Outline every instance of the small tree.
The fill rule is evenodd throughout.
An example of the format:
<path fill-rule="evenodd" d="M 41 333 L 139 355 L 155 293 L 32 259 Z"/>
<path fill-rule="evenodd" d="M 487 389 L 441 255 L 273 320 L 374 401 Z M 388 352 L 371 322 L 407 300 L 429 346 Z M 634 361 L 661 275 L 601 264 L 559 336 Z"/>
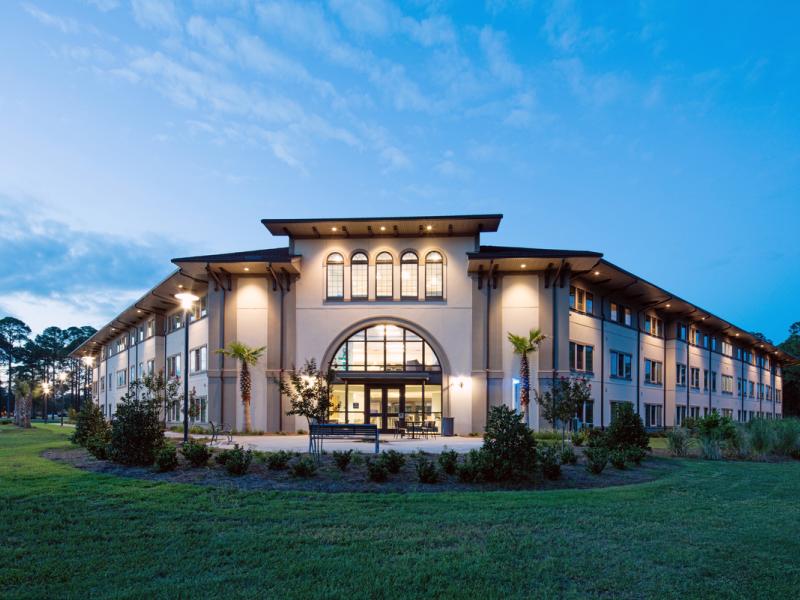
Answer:
<path fill-rule="evenodd" d="M 180 392 L 180 383 L 177 378 L 173 378 L 169 379 L 164 377 L 163 370 L 159 370 L 157 374 L 153 375 L 145 375 L 142 379 L 139 388 L 141 395 L 158 407 L 163 428 L 166 429 L 167 420 L 169 413 L 182 401 L 182 395 Z"/>
<path fill-rule="evenodd" d="M 124 464 L 146 466 L 153 464 L 157 452 L 164 446 L 164 436 L 159 417 L 159 405 L 149 393 L 139 394 L 142 383 L 135 381 L 129 387 L 128 391 L 117 408 L 115 418 L 111 426 L 110 458 L 114 461 Z"/>
<path fill-rule="evenodd" d="M 509 332 L 508 339 L 512 345 L 515 353 L 520 355 L 520 404 L 525 416 L 526 423 L 529 423 L 530 384 L 530 370 L 528 356 L 531 352 L 537 351 L 540 345 L 546 338 L 539 329 L 531 329 L 528 336 L 519 336 Z"/>
<path fill-rule="evenodd" d="M 617 449 L 625 450 L 631 447 L 637 447 L 647 450 L 649 447 L 649 437 L 646 432 L 644 425 L 639 415 L 635 413 L 631 403 L 624 402 L 619 405 L 617 410 L 613 416 L 612 421 L 606 432 L 605 438 L 607 447 L 611 450 Z"/>
<path fill-rule="evenodd" d="M 279 381 L 281 393 L 290 398 L 291 409 L 286 414 L 291 415 L 299 415 L 306 418 L 310 429 L 311 421 L 326 422 L 332 409 L 331 395 L 335 373 L 331 368 L 324 372 L 318 368 L 315 359 L 308 359 L 302 369 L 289 371 L 285 374 L 285 378 Z"/>
<path fill-rule="evenodd" d="M 244 408 L 245 426 L 245 432 L 250 432 L 252 427 L 251 414 L 251 378 L 249 368 L 255 365 L 266 349 L 266 347 L 254 348 L 247 345 L 241 342 L 233 341 L 224 349 L 218 349 L 216 352 L 237 360 L 240 364 L 240 391 Z"/>
<path fill-rule="evenodd" d="M 89 438 L 95 435 L 103 435 L 109 427 L 105 419 L 99 406 L 90 399 L 83 403 L 77 417 L 75 430 L 70 439 L 74 443 L 85 447 Z"/>
<path fill-rule="evenodd" d="M 536 393 L 536 401 L 541 406 L 544 417 L 553 425 L 554 429 L 560 425 L 563 441 L 565 437 L 566 428 L 569 422 L 586 401 L 591 400 L 591 387 L 585 378 L 570 378 L 560 377 L 550 389 L 542 393 Z"/>
<path fill-rule="evenodd" d="M 487 479 L 497 481 L 520 481 L 532 476 L 536 462 L 536 442 L 532 431 L 522 420 L 522 416 L 502 405 L 490 409 L 484 437 L 484 442 L 480 451 L 482 475 Z"/>

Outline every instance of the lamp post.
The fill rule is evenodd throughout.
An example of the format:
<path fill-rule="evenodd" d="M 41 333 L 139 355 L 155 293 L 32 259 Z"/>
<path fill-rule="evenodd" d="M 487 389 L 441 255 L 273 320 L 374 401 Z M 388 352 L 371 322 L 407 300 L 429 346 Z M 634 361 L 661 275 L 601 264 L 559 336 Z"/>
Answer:
<path fill-rule="evenodd" d="M 67 378 L 67 372 L 61 371 L 58 375 L 58 380 L 60 384 L 60 398 L 61 402 L 60 417 L 60 426 L 63 427 L 64 415 L 64 384 Z"/>
<path fill-rule="evenodd" d="M 46 403 L 47 396 L 51 391 L 51 384 L 45 380 L 41 385 L 42 392 L 45 409 L 45 423 L 47 414 L 46 416 L 47 411 L 46 409 L 47 401 Z M 31 405 L 31 413 L 34 413 L 33 408 Z"/>
<path fill-rule="evenodd" d="M 94 360 L 93 356 L 86 355 L 81 358 L 85 368 L 84 371 L 84 396 L 83 401 L 89 400 L 89 388 L 90 390 L 89 373 L 92 368 L 93 368 Z M 78 408 L 82 408 L 82 402 Z"/>
<path fill-rule="evenodd" d="M 184 390 L 183 397 L 184 443 L 188 443 L 189 439 L 189 413 L 188 398 L 189 394 L 188 387 L 189 363 L 189 315 L 194 303 L 200 298 L 189 292 L 182 292 L 174 295 L 179 300 L 184 313 L 184 345 L 183 386 Z"/>

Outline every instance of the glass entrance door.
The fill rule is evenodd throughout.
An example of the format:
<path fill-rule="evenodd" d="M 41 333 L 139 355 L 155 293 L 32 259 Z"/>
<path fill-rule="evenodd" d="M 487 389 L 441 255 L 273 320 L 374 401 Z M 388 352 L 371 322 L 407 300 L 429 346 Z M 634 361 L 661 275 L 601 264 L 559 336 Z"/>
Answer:
<path fill-rule="evenodd" d="M 369 413 L 367 422 L 376 424 L 380 430 L 385 431 L 396 428 L 396 421 L 400 414 L 402 401 L 403 391 L 401 386 L 386 386 L 370 386 L 368 394 L 369 396 Z"/>

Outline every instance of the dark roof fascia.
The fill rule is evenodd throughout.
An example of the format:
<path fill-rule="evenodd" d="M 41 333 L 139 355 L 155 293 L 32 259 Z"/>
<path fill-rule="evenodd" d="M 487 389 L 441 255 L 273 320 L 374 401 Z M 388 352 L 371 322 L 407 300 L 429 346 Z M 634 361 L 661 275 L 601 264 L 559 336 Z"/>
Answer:
<path fill-rule="evenodd" d="M 600 259 L 604 254 L 598 252 L 582 250 L 544 249 L 517 247 L 491 246 L 481 246 L 479 251 L 466 253 L 469 259 L 530 258 L 557 258 L 580 257 L 591 257 Z"/>
<path fill-rule="evenodd" d="M 204 255 L 189 257 L 173 258 L 171 262 L 176 264 L 181 263 L 224 263 L 247 262 L 261 262 L 265 261 L 280 262 L 289 262 L 294 258 L 299 258 L 301 255 L 291 254 L 289 247 L 276 248 L 245 251 L 218 254 L 214 255 Z"/>

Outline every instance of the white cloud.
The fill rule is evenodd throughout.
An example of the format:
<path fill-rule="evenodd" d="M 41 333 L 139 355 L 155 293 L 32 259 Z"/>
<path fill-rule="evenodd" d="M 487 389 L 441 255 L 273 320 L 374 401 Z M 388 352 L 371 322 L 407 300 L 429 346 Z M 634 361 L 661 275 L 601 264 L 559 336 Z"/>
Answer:
<path fill-rule="evenodd" d="M 554 62 L 556 68 L 566 80 L 572 92 L 583 101 L 596 106 L 603 106 L 614 102 L 622 97 L 629 88 L 628 82 L 623 75 L 612 72 L 608 72 L 595 75 L 587 73 L 582 61 L 576 58 L 558 60 Z"/>
<path fill-rule="evenodd" d="M 592 46 L 605 45 L 610 35 L 604 28 L 600 27 L 583 28 L 580 15 L 572 0 L 555 0 L 549 11 L 543 28 L 549 44 L 553 47 L 564 52 L 572 52 L 583 46 Z"/>
<path fill-rule="evenodd" d="M 171 0 L 132 0 L 132 8 L 135 19 L 139 25 L 145 28 L 161 30 L 174 31 L 180 29 L 180 24 L 175 6 Z"/>
<path fill-rule="evenodd" d="M 396 7 L 382 0 L 331 0 L 329 4 L 332 10 L 351 31 L 358 33 L 381 37 L 391 32 L 392 22 L 397 16 L 398 11 Z"/>
<path fill-rule="evenodd" d="M 102 12 L 108 12 L 117 8 L 118 8 L 120 3 L 119 0 L 83 0 L 88 4 L 93 6 Z"/>
<path fill-rule="evenodd" d="M 488 26 L 484 26 L 480 33 L 480 44 L 488 63 L 491 74 L 502 83 L 510 85 L 518 85 L 521 83 L 523 76 L 521 68 L 511 59 L 507 49 L 507 37 L 505 33 L 496 31 Z"/>
<path fill-rule="evenodd" d="M 81 28 L 80 24 L 74 18 L 57 16 L 47 12 L 34 5 L 27 3 L 23 3 L 22 7 L 26 12 L 40 23 L 46 26 L 55 28 L 66 34 L 75 34 L 80 32 Z"/>

